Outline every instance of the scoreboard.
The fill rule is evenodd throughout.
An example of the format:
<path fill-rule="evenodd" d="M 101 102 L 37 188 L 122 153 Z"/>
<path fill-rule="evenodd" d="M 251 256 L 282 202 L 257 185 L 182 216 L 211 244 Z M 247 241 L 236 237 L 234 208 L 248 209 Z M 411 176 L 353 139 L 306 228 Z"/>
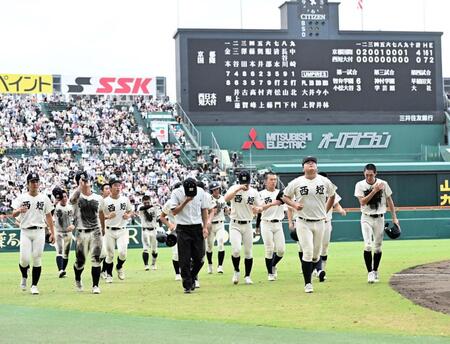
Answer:
<path fill-rule="evenodd" d="M 328 3 L 324 0 L 301 0 L 282 4 L 282 30 L 211 30 L 181 29 L 176 33 L 177 63 L 177 98 L 195 124 L 328 124 L 343 123 L 356 124 L 412 122 L 420 124 L 444 122 L 444 100 L 442 80 L 441 49 L 441 33 L 339 31 L 338 25 L 338 3 Z"/>

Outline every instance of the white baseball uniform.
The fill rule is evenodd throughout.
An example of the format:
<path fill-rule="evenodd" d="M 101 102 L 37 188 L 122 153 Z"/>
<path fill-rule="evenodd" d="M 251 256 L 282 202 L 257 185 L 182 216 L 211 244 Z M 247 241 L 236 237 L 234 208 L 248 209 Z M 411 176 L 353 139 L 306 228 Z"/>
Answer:
<path fill-rule="evenodd" d="M 376 182 L 384 184 L 384 188 L 372 197 L 368 204 L 361 206 L 361 228 L 365 246 L 364 251 L 372 251 L 372 247 L 375 253 L 381 252 L 384 230 L 384 215 L 387 209 L 386 202 L 388 197 L 391 197 L 392 191 L 389 185 L 386 181 L 377 178 Z M 372 191 L 373 185 L 368 184 L 365 179 L 358 182 L 355 186 L 355 197 L 365 197 Z"/>
<path fill-rule="evenodd" d="M 283 257 L 285 250 L 285 238 L 282 224 L 285 214 L 284 210 L 285 208 L 283 204 L 278 206 L 273 206 L 263 211 L 261 215 L 261 233 L 265 248 L 265 258 L 272 259 L 275 248 L 277 256 Z M 272 191 L 265 189 L 259 193 L 261 201 L 265 204 L 269 204 L 274 202 L 279 192 L 278 188 Z"/>
<path fill-rule="evenodd" d="M 74 214 L 72 205 L 68 203 L 63 207 L 59 202 L 55 208 L 54 216 L 55 230 L 55 244 L 56 248 L 57 256 L 61 256 L 65 259 L 68 259 L 69 254 L 72 241 L 73 238 L 72 231 L 67 228 L 73 224 L 73 216 Z"/>
<path fill-rule="evenodd" d="M 176 225 L 176 221 L 175 217 L 172 212 L 172 204 L 169 199 L 163 206 L 162 208 L 162 212 L 167 215 L 169 222 L 175 225 Z M 177 244 L 172 247 L 172 260 L 178 262 L 178 249 Z"/>
<path fill-rule="evenodd" d="M 216 209 L 216 213 L 212 219 L 211 224 L 211 229 L 206 240 L 206 252 L 212 252 L 215 239 L 217 241 L 218 251 L 224 251 L 224 242 L 225 226 L 224 228 L 225 216 L 224 211 L 227 207 L 227 203 L 225 201 L 223 196 L 221 194 L 218 199 L 211 195 L 211 199 L 212 207 Z"/>
<path fill-rule="evenodd" d="M 148 252 L 149 248 L 153 253 L 157 253 L 158 249 L 158 244 L 156 239 L 157 229 L 159 226 L 158 221 L 161 211 L 159 205 L 151 205 L 150 209 L 144 210 L 139 210 L 139 215 L 141 222 L 142 230 L 141 235 L 143 247 L 144 252 Z"/>
<path fill-rule="evenodd" d="M 323 256 L 327 256 L 328 254 L 328 249 L 331 237 L 332 225 L 332 221 L 333 207 L 337 205 L 340 201 L 342 199 L 336 192 L 333 206 L 328 212 L 326 217 L 324 235 L 323 235 L 321 252 L 320 255 Z"/>

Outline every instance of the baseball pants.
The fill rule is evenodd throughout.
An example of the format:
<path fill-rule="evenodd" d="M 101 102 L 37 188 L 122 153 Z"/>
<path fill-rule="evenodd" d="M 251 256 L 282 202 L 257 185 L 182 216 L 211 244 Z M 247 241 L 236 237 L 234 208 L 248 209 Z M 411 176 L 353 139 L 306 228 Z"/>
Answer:
<path fill-rule="evenodd" d="M 20 240 L 20 249 L 19 262 L 22 267 L 26 267 L 30 265 L 31 259 L 33 262 L 33 267 L 40 267 L 45 244 L 45 231 L 44 227 L 39 229 L 32 230 L 28 229 L 21 229 Z"/>
<path fill-rule="evenodd" d="M 212 224 L 211 226 L 211 230 L 208 235 L 208 237 L 206 240 L 206 251 L 208 252 L 212 252 L 214 244 L 214 241 L 217 240 L 218 251 L 224 251 L 224 236 L 225 232 L 224 223 L 222 222 L 223 223 Z"/>
<path fill-rule="evenodd" d="M 241 246 L 244 245 L 244 253 L 245 259 L 251 259 L 252 257 L 253 236 L 253 232 L 252 223 L 244 224 L 239 224 L 231 220 L 230 223 L 230 240 L 232 251 L 232 256 L 236 258 L 240 256 Z"/>
<path fill-rule="evenodd" d="M 283 257 L 285 250 L 285 238 L 281 222 L 273 223 L 263 220 L 261 222 L 261 233 L 264 244 L 265 252 L 265 258 L 272 259 L 274 250 L 278 257 Z"/>
<path fill-rule="evenodd" d="M 364 243 L 364 250 L 371 252 L 373 248 L 375 253 L 381 252 L 384 233 L 384 217 L 373 218 L 368 215 L 362 214 L 361 219 L 361 226 Z"/>
<path fill-rule="evenodd" d="M 325 221 L 325 227 L 322 242 L 322 246 L 320 255 L 323 256 L 327 256 L 328 254 L 328 249 L 331 238 L 331 236 L 332 226 L 331 221 L 327 221 L 326 223 Z"/>
<path fill-rule="evenodd" d="M 299 240 L 299 244 L 303 251 L 303 261 L 308 262 L 317 262 L 319 258 L 320 254 L 323 235 L 325 227 L 325 221 L 323 220 L 311 222 L 300 219 L 297 219 L 296 224 L 296 229 Z"/>
<path fill-rule="evenodd" d="M 68 259 L 72 241 L 73 236 L 71 232 L 57 232 L 55 241 L 56 253 L 57 256 L 62 256 L 64 260 L 65 259 Z"/>
<path fill-rule="evenodd" d="M 150 249 L 152 253 L 157 253 L 158 249 L 158 244 L 156 238 L 156 230 L 142 230 L 141 237 L 144 252 L 148 252 L 149 248 Z"/>
<path fill-rule="evenodd" d="M 102 248 L 102 235 L 100 229 L 96 229 L 89 232 L 78 230 L 76 241 L 76 256 L 75 269 L 79 270 L 83 269 L 86 262 L 87 257 L 90 256 L 91 260 L 92 267 L 100 267 L 100 256 Z"/>
<path fill-rule="evenodd" d="M 117 244 L 118 256 L 120 260 L 125 261 L 127 257 L 127 249 L 129 241 L 129 232 L 127 228 L 122 228 L 118 230 L 112 230 L 107 228 L 105 233 L 106 253 L 106 257 L 105 261 L 109 264 L 113 263 L 115 248 Z"/>

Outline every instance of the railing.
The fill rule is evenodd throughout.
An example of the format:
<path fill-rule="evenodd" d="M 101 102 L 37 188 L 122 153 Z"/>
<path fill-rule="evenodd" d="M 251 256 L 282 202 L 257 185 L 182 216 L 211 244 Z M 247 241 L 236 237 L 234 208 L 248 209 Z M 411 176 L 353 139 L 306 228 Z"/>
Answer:
<path fill-rule="evenodd" d="M 174 130 L 172 126 L 168 125 L 169 133 L 175 142 L 179 145 L 180 149 L 180 156 L 179 158 L 182 163 L 186 166 L 192 167 L 193 165 L 192 159 L 187 155 L 181 143 L 178 139 Z"/>
<path fill-rule="evenodd" d="M 184 126 L 187 130 L 187 134 L 191 137 L 194 145 L 197 148 L 201 147 L 201 134 L 195 127 L 179 103 L 176 103 L 175 106 L 177 113 L 181 118 Z"/>
<path fill-rule="evenodd" d="M 223 170 L 225 169 L 225 165 L 223 160 L 222 157 L 222 152 L 220 147 L 216 139 L 214 134 L 211 131 L 211 148 L 214 154 L 218 157 L 219 161 L 219 166 L 221 170 Z"/>

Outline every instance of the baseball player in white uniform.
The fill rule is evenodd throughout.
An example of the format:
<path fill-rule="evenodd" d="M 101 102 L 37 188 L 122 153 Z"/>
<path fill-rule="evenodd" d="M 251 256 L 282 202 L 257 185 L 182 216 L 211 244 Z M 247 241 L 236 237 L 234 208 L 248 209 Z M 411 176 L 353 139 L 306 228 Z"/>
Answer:
<path fill-rule="evenodd" d="M 163 206 L 162 211 L 160 215 L 160 221 L 165 224 L 169 232 L 175 231 L 176 227 L 176 221 L 171 209 L 173 208 L 169 199 Z M 181 276 L 179 263 L 178 256 L 178 246 L 174 245 L 172 248 L 172 262 L 175 274 L 175 280 L 180 281 L 182 280 Z M 175 185 L 173 189 L 175 189 L 181 185 L 181 183 Z"/>
<path fill-rule="evenodd" d="M 313 293 L 313 286 L 311 280 L 313 268 L 313 262 L 318 262 L 320 255 L 321 246 L 325 225 L 326 214 L 331 208 L 335 198 L 336 186 L 332 184 L 329 179 L 317 174 L 317 158 L 309 156 L 303 159 L 303 165 L 304 175 L 292 180 L 288 185 L 284 191 L 283 201 L 298 211 L 296 222 L 296 230 L 303 253 L 302 268 L 305 284 L 304 291 L 307 293 Z"/>
<path fill-rule="evenodd" d="M 218 251 L 218 260 L 217 273 L 223 273 L 223 263 L 225 255 L 224 241 L 225 231 L 224 223 L 225 221 L 225 215 L 228 211 L 228 207 L 223 196 L 221 194 L 221 188 L 219 182 L 212 182 L 209 187 L 211 194 L 211 200 L 214 207 L 214 213 L 211 222 L 211 226 L 206 243 L 206 254 L 208 262 L 208 273 L 212 275 L 213 271 L 212 252 L 215 240 L 217 241 Z"/>
<path fill-rule="evenodd" d="M 114 254 L 115 249 L 117 244 L 118 255 L 116 267 L 118 279 L 125 280 L 125 272 L 123 266 L 127 257 L 127 251 L 129 240 L 129 234 L 127 226 L 128 221 L 134 214 L 130 200 L 126 197 L 120 194 L 122 185 L 120 180 L 116 178 L 110 179 L 111 195 L 104 199 L 102 211 L 103 209 L 105 220 L 105 231 L 106 257 L 105 261 L 107 265 L 107 274 L 106 283 L 112 283 L 113 279 L 112 277 Z"/>
<path fill-rule="evenodd" d="M 158 221 L 161 213 L 160 207 L 154 204 L 151 204 L 150 196 L 144 194 L 143 199 L 143 205 L 139 209 L 139 215 L 141 223 L 142 230 L 141 235 L 143 247 L 143 253 L 142 255 L 144 263 L 145 269 L 147 272 L 150 269 L 149 264 L 149 249 L 151 250 L 152 258 L 152 262 L 151 264 L 152 270 L 156 270 L 156 261 L 158 254 L 158 243 L 156 239 L 157 228 L 159 227 Z"/>
<path fill-rule="evenodd" d="M 32 281 L 30 289 L 30 293 L 34 295 L 38 295 L 39 291 L 37 286 L 40 278 L 42 267 L 41 268 L 42 259 L 45 243 L 45 230 L 48 225 L 50 233 L 50 241 L 54 243 L 54 226 L 51 213 L 53 206 L 49 198 L 44 194 L 39 192 L 39 176 L 35 173 L 30 173 L 27 177 L 28 192 L 19 195 L 12 203 L 13 208 L 12 217 L 19 217 L 20 225 L 20 247 L 19 266 L 22 276 L 20 287 L 25 292 L 27 285 L 28 272 L 31 260 L 33 261 L 32 276 Z"/>
<path fill-rule="evenodd" d="M 107 277 L 107 265 L 105 261 L 106 255 L 106 248 L 105 237 L 103 234 L 102 239 L 102 250 L 100 258 L 102 263 L 101 274 L 101 275 L 105 280 Z M 101 195 L 103 199 L 104 199 L 109 196 L 110 196 L 110 185 L 106 183 L 101 185 L 100 190 L 101 188 Z"/>
<path fill-rule="evenodd" d="M 102 209 L 103 198 L 99 195 L 92 192 L 91 187 L 91 182 L 86 172 L 78 172 L 75 178 L 78 188 L 70 198 L 70 203 L 72 204 L 74 212 L 74 222 L 77 233 L 76 242 L 76 259 L 74 267 L 76 290 L 82 293 L 83 287 L 81 277 L 88 255 L 91 259 L 92 294 L 100 294 L 99 282 L 101 270 L 101 265 L 100 256 L 102 248 L 102 232 L 104 232 L 104 215 Z"/>
<path fill-rule="evenodd" d="M 54 215 L 55 230 L 56 236 L 55 241 L 56 253 L 56 261 L 59 273 L 59 277 L 62 278 L 66 276 L 66 269 L 68 262 L 69 254 L 73 237 L 72 232 L 76 226 L 72 225 L 74 220 L 73 216 L 74 214 L 72 205 L 68 203 L 68 196 L 66 190 L 62 190 L 57 193 L 57 199 L 59 199 L 56 205 Z"/>
<path fill-rule="evenodd" d="M 256 189 L 250 187 L 250 173 L 243 169 L 238 176 L 239 184 L 231 186 L 224 197 L 225 201 L 231 203 L 231 209 L 229 231 L 230 239 L 232 250 L 232 261 L 234 268 L 234 273 L 232 279 L 232 284 L 238 284 L 240 276 L 240 254 L 242 243 L 244 247 L 245 265 L 245 283 L 248 285 L 254 284 L 250 276 L 253 263 L 252 249 L 253 243 L 253 234 L 252 221 L 256 210 L 253 208 L 262 206 L 262 202 Z"/>
<path fill-rule="evenodd" d="M 276 268 L 277 263 L 281 260 L 285 252 L 285 238 L 282 223 L 285 215 L 284 206 L 279 199 L 281 195 L 279 189 L 276 189 L 277 177 L 275 173 L 269 172 L 265 174 L 265 186 L 266 188 L 259 193 L 261 199 L 264 204 L 262 208 L 262 213 L 258 217 L 257 223 L 260 222 L 261 230 L 261 234 L 263 239 L 265 250 L 265 260 L 269 281 L 275 281 L 277 277 Z M 257 230 L 259 227 L 257 224 Z"/>
<path fill-rule="evenodd" d="M 382 252 L 382 244 L 384 232 L 384 215 L 388 206 L 394 223 L 400 225 L 396 215 L 394 203 L 392 199 L 392 191 L 389 185 L 386 181 L 376 178 L 377 174 L 377 170 L 375 164 L 367 164 L 364 169 L 364 180 L 358 182 L 355 186 L 355 191 L 354 195 L 358 198 L 361 206 L 361 226 L 364 243 L 364 259 L 368 274 L 367 281 L 370 283 L 379 282 L 379 277 L 378 268 L 381 260 Z M 372 249 L 374 253 L 372 258 Z"/>

